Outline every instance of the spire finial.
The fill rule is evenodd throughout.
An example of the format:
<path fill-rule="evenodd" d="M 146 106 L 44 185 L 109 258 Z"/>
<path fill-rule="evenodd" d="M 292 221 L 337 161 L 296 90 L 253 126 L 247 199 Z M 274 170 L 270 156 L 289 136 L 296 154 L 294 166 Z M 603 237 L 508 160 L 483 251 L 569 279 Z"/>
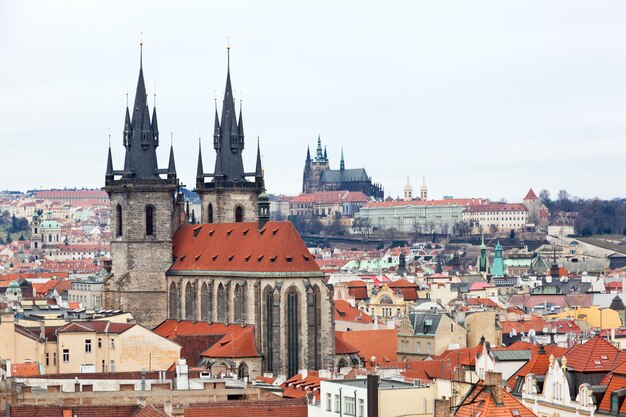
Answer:
<path fill-rule="evenodd" d="M 229 72 L 230 66 L 230 47 L 231 49 L 230 42 L 230 36 L 227 36 L 227 68 Z"/>
<path fill-rule="evenodd" d="M 155 83 L 154 87 L 153 100 L 153 106 L 155 109 L 156 105 L 156 95 L 157 97 L 156 89 L 157 87 Z"/>
<path fill-rule="evenodd" d="M 129 105 L 129 99 L 128 84 L 126 84 L 126 105 L 127 109 Z"/>
<path fill-rule="evenodd" d="M 109 129 L 108 139 L 109 149 L 111 146 L 111 140 L 110 127 Z"/>
<path fill-rule="evenodd" d="M 173 132 L 169 132 L 171 133 L 171 147 L 173 147 Z"/>
<path fill-rule="evenodd" d="M 140 32 L 140 68 L 142 68 L 142 64 L 143 46 L 143 32 Z"/>

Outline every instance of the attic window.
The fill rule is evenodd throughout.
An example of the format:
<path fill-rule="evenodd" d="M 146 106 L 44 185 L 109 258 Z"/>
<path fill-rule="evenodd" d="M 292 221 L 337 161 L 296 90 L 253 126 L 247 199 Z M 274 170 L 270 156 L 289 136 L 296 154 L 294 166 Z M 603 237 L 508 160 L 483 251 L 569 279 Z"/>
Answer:
<path fill-rule="evenodd" d="M 228 260 L 230 263 L 233 259 L 235 255 L 234 254 L 230 256 L 229 256 Z"/>
<path fill-rule="evenodd" d="M 272 230 L 272 235 L 276 235 L 279 229 L 277 228 L 276 228 Z"/>
<path fill-rule="evenodd" d="M 200 254 L 195 256 L 195 261 L 198 261 L 200 259 L 201 255 Z"/>
<path fill-rule="evenodd" d="M 229 236 L 232 234 L 233 229 L 229 229 L 226 233 L 228 237 Z"/>
<path fill-rule="evenodd" d="M 608 357 L 605 355 L 601 355 L 600 359 L 601 358 L 603 360 L 608 360 Z"/>
<path fill-rule="evenodd" d="M 599 360 L 594 360 L 594 364 L 599 366 L 600 364 L 601 366 L 601 361 Z"/>
<path fill-rule="evenodd" d="M 270 262 L 275 262 L 277 258 L 277 256 L 274 256 L 270 258 Z"/>
<path fill-rule="evenodd" d="M 243 232 L 243 236 L 247 236 L 247 235 L 249 231 L 249 229 L 245 229 Z"/>
<path fill-rule="evenodd" d="M 202 227 L 203 226 L 198 226 L 193 229 L 194 234 L 194 238 L 196 238 L 200 232 Z"/>
<path fill-rule="evenodd" d="M 213 236 L 213 235 L 215 231 L 215 229 L 213 229 L 209 231 L 209 236 Z"/>
<path fill-rule="evenodd" d="M 263 235 L 266 230 L 266 228 L 261 228 L 263 229 L 259 230 L 259 234 L 262 235 Z"/>
<path fill-rule="evenodd" d="M 217 253 L 216 255 L 213 256 L 212 259 L 214 262 L 218 257 Z"/>
<path fill-rule="evenodd" d="M 246 263 L 247 262 L 248 262 L 251 256 L 252 255 L 249 255 L 244 258 Z"/>
<path fill-rule="evenodd" d="M 180 261 L 183 262 L 186 256 L 187 255 L 184 255 L 180 257 Z"/>
<path fill-rule="evenodd" d="M 309 261 L 309 257 L 305 255 L 302 255 L 304 260 L 305 261 Z"/>
<path fill-rule="evenodd" d="M 260 255 L 257 260 L 259 262 L 261 262 L 264 256 L 265 255 Z"/>
<path fill-rule="evenodd" d="M 286 255 L 285 258 L 287 262 L 292 262 L 293 259 L 291 255 Z"/>

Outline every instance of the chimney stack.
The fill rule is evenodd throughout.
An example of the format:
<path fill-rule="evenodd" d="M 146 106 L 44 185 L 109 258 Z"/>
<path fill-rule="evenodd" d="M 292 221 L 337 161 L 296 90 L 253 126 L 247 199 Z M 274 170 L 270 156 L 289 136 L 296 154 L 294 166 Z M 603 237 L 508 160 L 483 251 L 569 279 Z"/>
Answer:
<path fill-rule="evenodd" d="M 498 372 L 485 371 L 485 377 L 484 382 L 485 386 L 490 386 L 494 395 L 495 400 L 497 404 L 503 404 L 502 395 L 502 374 Z"/>
<path fill-rule="evenodd" d="M 369 374 L 367 377 L 367 399 L 368 417 L 378 417 L 379 415 L 378 409 L 379 409 L 378 393 L 379 383 L 379 375 Z"/>

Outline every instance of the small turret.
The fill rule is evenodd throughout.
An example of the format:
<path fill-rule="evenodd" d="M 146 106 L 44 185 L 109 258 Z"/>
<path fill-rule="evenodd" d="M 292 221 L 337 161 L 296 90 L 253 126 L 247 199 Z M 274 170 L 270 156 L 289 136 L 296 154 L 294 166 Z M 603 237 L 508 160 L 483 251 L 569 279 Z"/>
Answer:
<path fill-rule="evenodd" d="M 196 178 L 198 183 L 201 184 L 204 180 L 204 174 L 202 157 L 201 146 L 201 140 L 199 137 L 199 149 L 197 167 L 197 174 Z"/>
<path fill-rule="evenodd" d="M 341 152 L 340 169 L 341 172 L 345 171 L 345 167 L 344 156 L 343 148 L 342 146 Z"/>
<path fill-rule="evenodd" d="M 259 229 L 262 229 L 265 225 L 270 219 L 270 202 L 269 197 L 264 189 L 258 197 L 258 223 Z"/>

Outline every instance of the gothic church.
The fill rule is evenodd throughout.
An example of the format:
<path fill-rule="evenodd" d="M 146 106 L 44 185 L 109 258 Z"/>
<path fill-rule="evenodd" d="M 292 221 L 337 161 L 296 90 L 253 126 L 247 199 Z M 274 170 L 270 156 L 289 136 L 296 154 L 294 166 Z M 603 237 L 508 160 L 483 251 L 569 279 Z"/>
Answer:
<path fill-rule="evenodd" d="M 201 146 L 199 150 L 196 188 L 202 200 L 201 224 L 189 224 L 183 197 L 179 191 L 173 148 L 170 148 L 168 168 L 158 168 L 156 153 L 160 138 L 155 107 L 150 114 L 147 103 L 143 69 L 141 64 L 132 114 L 126 109 L 123 137 L 125 152 L 124 169 L 115 171 L 109 148 L 104 188 L 111 198 L 111 271 L 105 282 L 105 308 L 130 311 L 140 324 L 153 327 L 167 319 L 202 321 L 254 326 L 256 349 L 261 354 L 263 371 L 292 376 L 300 369 L 332 369 L 334 359 L 334 322 L 332 293 L 323 280 L 323 274 L 291 223 L 269 221 L 269 199 L 266 193 L 259 148 L 254 172 L 245 172 L 241 158 L 245 143 L 241 108 L 237 117 L 233 98 L 229 64 L 221 116 L 215 111 L 213 146 L 216 155 L 214 172 L 204 173 Z"/>

